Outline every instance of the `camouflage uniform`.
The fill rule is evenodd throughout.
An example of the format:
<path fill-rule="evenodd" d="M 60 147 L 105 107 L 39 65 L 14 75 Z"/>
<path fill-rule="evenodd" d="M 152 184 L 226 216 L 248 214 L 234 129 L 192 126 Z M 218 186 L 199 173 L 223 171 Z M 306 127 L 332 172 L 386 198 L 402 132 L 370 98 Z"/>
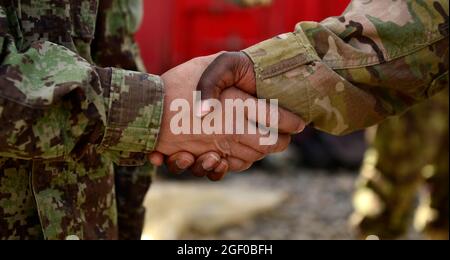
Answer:
<path fill-rule="evenodd" d="M 113 163 L 126 166 L 136 166 L 145 164 L 145 154 L 153 150 L 159 130 L 164 92 L 162 80 L 158 77 L 144 73 L 127 70 L 139 67 L 134 59 L 137 49 L 133 46 L 131 34 L 138 20 L 127 14 L 137 1 L 102 1 L 100 6 L 98 0 L 0 0 L 0 123 L 0 239 L 118 239 L 118 219 L 139 219 L 143 213 L 139 202 L 148 187 L 149 177 L 147 170 L 124 170 L 114 177 Z M 133 209 L 123 213 L 122 218 L 118 217 L 117 207 L 121 209 Z M 126 69 L 95 66 L 93 61 L 104 66 L 114 65 Z M 137 237 L 136 232 L 128 232 L 125 237 Z M 135 195 L 138 200 L 127 200 Z M 115 189 L 120 193 L 116 199 Z"/>
<path fill-rule="evenodd" d="M 104 68 L 91 65 L 89 52 L 97 18 L 98 0 L 1 0 L 0 13 L 0 44 L 1 48 L 0 83 L 0 135 L 0 165 L 3 169 L 0 187 L 0 229 L 4 238 L 35 238 L 44 237 L 48 239 L 80 238 L 84 239 L 117 238 L 117 215 L 112 162 L 128 165 L 142 163 L 143 153 L 153 151 L 160 123 L 163 98 L 163 85 L 159 77 L 120 69 Z M 448 85 L 448 1 L 392 1 L 388 0 L 368 1 L 354 1 L 342 17 L 328 19 L 321 23 L 299 23 L 296 31 L 259 44 L 245 51 L 256 64 L 258 96 L 265 98 L 278 98 L 282 104 L 319 128 L 335 134 L 344 134 L 376 123 L 388 116 L 402 112 L 411 105 L 431 96 Z"/>
<path fill-rule="evenodd" d="M 393 118 L 380 125 L 371 149 L 368 150 L 354 197 L 355 212 L 352 217 L 352 223 L 361 237 L 376 235 L 383 239 L 394 239 L 404 234 L 408 229 L 416 200 L 418 188 L 425 182 L 427 184 L 426 195 L 422 200 L 416 215 L 416 227 L 423 231 L 432 239 L 448 239 L 449 203 L 449 176 L 448 172 L 449 140 L 449 107 L 448 92 L 447 91 L 418 106 L 399 118 Z"/>
<path fill-rule="evenodd" d="M 99 2 L 95 37 L 91 45 L 91 51 L 95 64 L 102 67 L 116 67 L 131 70 L 145 72 L 145 68 L 141 59 L 139 49 L 134 40 L 134 35 L 142 21 L 143 13 L 143 4 L 142 0 L 103 0 Z M 147 162 L 146 165 L 139 167 L 125 167 L 114 165 L 116 200 L 118 211 L 118 217 L 119 239 L 129 239 L 136 240 L 140 239 L 143 228 L 145 215 L 145 210 L 143 203 L 146 194 L 150 186 L 155 169 Z"/>
<path fill-rule="evenodd" d="M 258 97 L 278 99 L 280 105 L 296 113 L 313 126 L 332 134 L 341 135 L 379 123 L 387 117 L 401 113 L 413 105 L 448 87 L 448 47 L 449 9 L 448 0 L 353 0 L 342 16 L 329 18 L 321 22 L 300 22 L 293 33 L 284 34 L 253 46 L 243 51 L 252 59 L 255 66 Z"/>

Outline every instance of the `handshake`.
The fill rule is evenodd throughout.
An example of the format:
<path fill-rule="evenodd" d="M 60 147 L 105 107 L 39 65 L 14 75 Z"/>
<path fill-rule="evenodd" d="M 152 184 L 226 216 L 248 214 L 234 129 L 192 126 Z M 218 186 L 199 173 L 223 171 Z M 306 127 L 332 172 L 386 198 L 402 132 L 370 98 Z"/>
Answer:
<path fill-rule="evenodd" d="M 243 52 L 226 52 L 205 57 L 197 58 L 187 62 L 165 73 L 162 77 L 166 90 L 161 127 L 155 152 L 149 155 L 149 160 L 154 165 L 159 166 L 166 162 L 170 172 L 177 173 L 189 170 L 197 177 L 207 177 L 211 180 L 217 181 L 223 178 L 228 171 L 238 172 L 243 171 L 251 167 L 253 163 L 272 153 L 284 151 L 290 143 L 292 134 L 300 133 L 305 127 L 305 122 L 296 115 L 281 108 L 277 108 L 277 101 L 256 100 L 256 82 L 253 64 L 249 57 Z"/>

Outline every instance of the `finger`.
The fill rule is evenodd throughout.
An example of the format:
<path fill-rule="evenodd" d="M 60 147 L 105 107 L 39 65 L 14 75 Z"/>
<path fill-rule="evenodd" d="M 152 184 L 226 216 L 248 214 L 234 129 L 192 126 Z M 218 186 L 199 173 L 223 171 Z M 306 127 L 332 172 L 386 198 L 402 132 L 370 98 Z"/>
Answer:
<path fill-rule="evenodd" d="M 193 165 L 195 161 L 195 157 L 190 153 L 186 152 L 180 152 L 171 156 L 165 161 L 170 173 L 179 174 L 183 172 Z"/>
<path fill-rule="evenodd" d="M 192 59 L 194 60 L 198 59 L 199 62 L 202 62 L 202 64 L 205 68 L 209 66 L 217 57 L 224 53 L 226 53 L 225 51 L 221 51 L 214 54 L 207 56 L 200 57 Z"/>
<path fill-rule="evenodd" d="M 288 148 L 290 143 L 292 139 L 291 135 L 281 134 L 278 135 L 273 137 L 276 138 L 275 144 L 271 145 L 261 145 L 262 140 L 261 139 L 257 140 L 253 140 L 253 142 L 257 141 L 259 142 L 255 144 L 251 144 L 247 145 L 250 146 L 261 153 L 265 156 L 266 156 L 273 153 L 279 153 L 284 151 Z M 244 138 L 241 138 L 240 142 L 244 143 L 248 140 Z"/>
<path fill-rule="evenodd" d="M 212 172 L 214 173 L 209 173 L 207 176 L 207 178 L 211 181 L 216 182 L 220 181 L 225 177 L 226 173 L 218 173 Z"/>
<path fill-rule="evenodd" d="M 227 52 L 220 55 L 210 64 L 201 77 L 197 86 L 197 90 L 201 92 L 201 98 L 203 101 L 200 106 L 201 111 L 197 111 L 197 116 L 203 117 L 210 112 L 211 106 L 209 99 L 218 99 L 223 90 L 233 86 L 237 87 L 250 94 L 256 94 L 256 84 L 252 62 L 248 56 L 242 52 Z"/>
<path fill-rule="evenodd" d="M 221 98 L 222 104 L 227 100 L 244 100 L 247 107 L 244 111 L 247 119 L 252 122 L 255 122 L 272 129 L 278 129 L 278 133 L 289 134 L 293 134 L 298 133 L 304 130 L 306 124 L 302 119 L 295 114 L 277 106 L 258 100 L 254 97 L 236 88 L 228 88 L 222 92 Z M 252 107 L 252 109 L 248 108 Z"/>
<path fill-rule="evenodd" d="M 285 151 L 289 146 L 290 142 L 291 144 L 292 139 L 291 135 L 285 134 L 280 134 L 278 138 L 278 141 L 273 151 L 270 152 L 275 153 L 277 153 Z"/>
<path fill-rule="evenodd" d="M 264 158 L 266 155 L 254 149 L 253 148 L 238 142 L 231 142 L 229 151 L 226 152 L 226 154 L 233 157 L 238 158 L 246 162 L 253 162 L 258 161 Z M 224 151 L 226 150 L 221 150 Z"/>
<path fill-rule="evenodd" d="M 212 181 L 219 181 L 223 179 L 227 173 L 229 169 L 229 164 L 227 160 L 222 158 L 219 164 L 216 168 L 213 173 L 210 173 L 206 176 Z"/>
<path fill-rule="evenodd" d="M 247 119 L 253 122 L 259 123 L 261 125 L 270 129 L 277 129 L 279 133 L 286 134 L 297 134 L 303 131 L 306 125 L 306 123 L 300 117 L 293 113 L 283 108 L 268 102 L 264 103 L 261 99 L 256 104 L 256 112 L 249 113 L 251 112 L 247 109 L 246 114 Z M 247 98 L 252 98 L 255 98 L 251 96 L 247 96 Z"/>
<path fill-rule="evenodd" d="M 148 159 L 152 165 L 156 166 L 157 167 L 161 167 L 164 162 L 164 155 L 158 152 L 153 152 L 148 155 Z"/>
<path fill-rule="evenodd" d="M 232 157 L 228 157 L 227 160 L 229 164 L 229 171 L 232 172 L 240 172 L 244 171 L 248 169 L 252 166 L 252 163 L 244 161 L 238 158 Z"/>
<path fill-rule="evenodd" d="M 219 166 L 217 166 L 214 172 L 217 173 L 224 173 L 226 174 L 228 172 L 229 168 L 229 164 L 227 159 L 224 159 L 222 158 L 220 163 Z"/>
<path fill-rule="evenodd" d="M 267 136 L 264 136 L 258 133 L 259 134 L 246 134 L 239 137 L 239 142 L 244 145 L 248 146 L 257 151 L 263 156 L 267 156 L 268 154 L 281 152 L 287 149 L 291 141 L 291 136 L 286 134 L 282 134 L 274 135 L 275 141 L 274 139 L 274 144 L 270 145 L 262 145 L 263 138 L 267 138 Z"/>
<path fill-rule="evenodd" d="M 301 118 L 297 115 L 283 108 L 279 107 L 278 111 L 279 111 L 278 131 L 281 133 L 290 134 L 297 134 L 302 133 L 306 126 L 306 122 Z"/>
<path fill-rule="evenodd" d="M 215 152 L 210 152 L 200 156 L 195 162 L 193 166 L 191 168 L 191 172 L 194 176 L 199 177 L 204 177 L 215 170 L 217 166 L 221 163 L 221 158 L 219 154 Z"/>

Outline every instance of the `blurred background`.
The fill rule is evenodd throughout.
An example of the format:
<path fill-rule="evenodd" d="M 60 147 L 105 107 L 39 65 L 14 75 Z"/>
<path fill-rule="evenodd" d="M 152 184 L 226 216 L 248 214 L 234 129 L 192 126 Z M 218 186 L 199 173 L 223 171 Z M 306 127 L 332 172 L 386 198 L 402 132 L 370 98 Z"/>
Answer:
<path fill-rule="evenodd" d="M 161 169 L 146 199 L 147 217 L 143 239 L 398 239 L 448 239 L 448 126 L 448 92 L 445 99 L 434 100 L 425 108 L 420 108 L 405 119 L 394 119 L 379 130 L 373 129 L 339 138 L 311 129 L 295 137 L 293 143 L 287 152 L 269 157 L 245 173 L 231 174 L 221 183 L 211 183 L 184 175 L 179 177 L 167 175 L 165 169 Z M 326 17 L 340 15 L 348 4 L 348 0 L 147 0 L 144 3 L 144 17 L 142 26 L 136 36 L 146 68 L 150 73 L 159 74 L 194 57 L 211 54 L 224 50 L 229 51 L 240 50 L 281 33 L 293 31 L 296 23 L 305 20 L 320 21 Z M 426 131 L 417 126 L 417 115 L 426 110 L 433 119 Z M 447 148 L 436 145 L 444 143 Z"/>
<path fill-rule="evenodd" d="M 241 50 L 261 41 L 285 32 L 293 31 L 297 22 L 305 20 L 319 21 L 327 17 L 341 14 L 351 0 L 322 0 L 318 1 L 312 0 L 145 0 L 144 5 L 144 17 L 142 26 L 136 36 L 146 68 L 153 73 L 160 74 L 192 58 L 224 51 Z"/>

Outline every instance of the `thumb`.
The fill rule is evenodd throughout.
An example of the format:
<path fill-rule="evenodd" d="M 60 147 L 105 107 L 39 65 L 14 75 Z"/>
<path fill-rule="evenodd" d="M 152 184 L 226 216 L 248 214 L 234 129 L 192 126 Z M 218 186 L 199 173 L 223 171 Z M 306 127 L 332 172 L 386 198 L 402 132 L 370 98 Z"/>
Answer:
<path fill-rule="evenodd" d="M 210 112 L 211 106 L 210 99 L 218 99 L 223 91 L 228 88 L 235 87 L 251 95 L 256 95 L 256 82 L 253 64 L 250 58 L 244 52 L 225 52 L 217 57 L 207 68 L 200 79 L 196 90 L 201 92 L 201 98 L 202 102 L 200 106 L 201 111 L 197 115 L 202 117 L 206 115 Z"/>

